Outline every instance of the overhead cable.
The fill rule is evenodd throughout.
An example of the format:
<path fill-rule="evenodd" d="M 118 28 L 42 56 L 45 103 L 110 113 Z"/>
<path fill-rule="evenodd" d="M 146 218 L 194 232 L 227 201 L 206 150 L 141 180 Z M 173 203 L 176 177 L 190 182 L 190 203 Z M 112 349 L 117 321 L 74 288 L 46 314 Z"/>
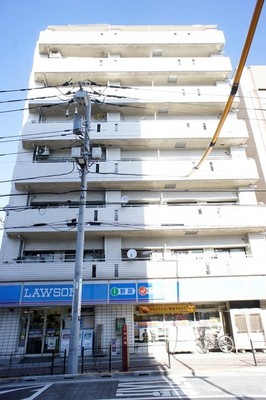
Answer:
<path fill-rule="evenodd" d="M 207 157 L 215 146 L 220 133 L 226 119 L 230 111 L 233 101 L 238 90 L 238 88 L 241 77 L 247 58 L 252 42 L 261 12 L 265 0 L 257 0 L 257 2 L 250 25 L 249 29 L 239 62 L 233 82 L 230 94 L 221 117 L 218 125 L 210 143 L 209 146 L 204 153 L 202 157 L 198 163 L 193 169 L 189 176 L 196 170 L 198 170 L 203 162 Z"/>

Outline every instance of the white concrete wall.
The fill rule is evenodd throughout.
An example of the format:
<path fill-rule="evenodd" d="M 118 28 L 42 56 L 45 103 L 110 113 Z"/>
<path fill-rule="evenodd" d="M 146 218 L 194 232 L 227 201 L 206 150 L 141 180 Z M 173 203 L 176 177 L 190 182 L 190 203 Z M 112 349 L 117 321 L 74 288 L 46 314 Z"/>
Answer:
<path fill-rule="evenodd" d="M 0 319 L 1 323 L 0 328 L 0 353 L 2 356 L 6 354 L 9 355 L 17 350 L 18 346 L 19 334 L 20 325 L 19 321 L 20 311 L 19 309 L 10 307 L 11 308 L 0 308 Z"/>
<path fill-rule="evenodd" d="M 129 346 L 133 346 L 134 342 L 134 330 L 133 309 L 133 305 L 121 304 L 115 305 L 103 305 L 95 306 L 95 330 L 97 329 L 97 325 L 103 325 L 103 339 L 102 344 L 106 352 L 108 349 L 112 338 L 117 338 L 120 343 L 122 337 L 116 334 L 116 318 L 125 318 L 128 329 L 128 342 Z"/>

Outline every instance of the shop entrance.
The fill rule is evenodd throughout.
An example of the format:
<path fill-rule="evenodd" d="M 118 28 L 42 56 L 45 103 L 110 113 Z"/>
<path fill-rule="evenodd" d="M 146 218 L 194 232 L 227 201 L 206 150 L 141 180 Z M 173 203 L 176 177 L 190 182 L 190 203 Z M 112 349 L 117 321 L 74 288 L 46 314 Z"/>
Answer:
<path fill-rule="evenodd" d="M 35 354 L 40 353 L 42 352 L 43 332 L 43 326 L 44 320 L 43 316 L 36 312 L 33 312 L 30 316 L 30 324 L 28 332 L 28 336 L 27 347 L 26 352 L 30 354 Z"/>
<path fill-rule="evenodd" d="M 151 304 L 139 305 L 135 307 L 134 318 L 134 330 L 135 342 L 147 342 L 171 340 L 174 341 L 182 341 L 190 337 L 193 342 L 203 328 L 205 329 L 207 334 L 210 336 L 217 333 L 224 334 L 222 315 L 221 309 L 224 309 L 224 304 L 219 304 L 197 305 L 197 310 L 195 305 L 188 303 L 177 303 L 173 304 Z"/>
<path fill-rule="evenodd" d="M 53 351 L 57 352 L 59 349 L 59 342 L 61 326 L 61 314 L 53 309 L 45 309 L 39 310 L 35 309 L 37 310 L 25 311 L 21 320 L 21 330 L 20 335 L 19 346 L 25 348 L 27 354 L 37 354 L 53 352 Z"/>
<path fill-rule="evenodd" d="M 195 309 L 195 306 L 187 303 L 181 304 L 180 302 L 175 304 L 157 304 L 139 305 L 135 307 L 134 320 L 134 330 L 135 342 L 149 342 L 164 341 L 170 337 L 177 326 L 186 326 L 191 327 L 191 332 L 193 333 Z"/>

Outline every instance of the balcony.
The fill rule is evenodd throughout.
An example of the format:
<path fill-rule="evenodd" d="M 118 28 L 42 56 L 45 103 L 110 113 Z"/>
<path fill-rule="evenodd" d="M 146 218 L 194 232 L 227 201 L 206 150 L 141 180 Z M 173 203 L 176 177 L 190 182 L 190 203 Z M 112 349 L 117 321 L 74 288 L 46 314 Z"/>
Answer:
<path fill-rule="evenodd" d="M 201 84 L 192 86 L 192 82 L 187 86 L 167 86 L 166 80 L 162 86 L 153 86 L 147 87 L 147 82 L 142 84 L 146 87 L 125 88 L 108 86 L 106 82 L 102 84 L 107 86 L 104 88 L 96 86 L 93 88 L 97 93 L 93 93 L 89 87 L 87 92 L 91 94 L 92 102 L 92 120 L 97 120 L 100 115 L 106 116 L 109 113 L 121 113 L 121 119 L 133 116 L 136 119 L 146 118 L 167 119 L 167 117 L 176 118 L 191 115 L 196 117 L 201 114 L 204 118 L 209 118 L 212 116 L 219 118 L 224 108 L 229 96 L 231 88 L 229 84 L 224 82 L 220 84 L 208 86 Z M 73 99 L 73 95 L 69 95 L 59 100 L 57 91 L 41 91 L 40 95 L 40 89 L 36 89 L 32 98 L 29 102 L 30 113 L 31 113 L 30 119 L 38 121 L 40 117 L 43 120 L 51 119 L 56 120 L 66 120 L 65 113 L 66 105 L 71 116 L 74 114 L 75 104 L 69 105 L 69 101 Z M 236 97 L 233 103 L 232 110 L 235 109 L 239 102 Z M 131 77 L 131 72 L 126 74 Z"/>
<path fill-rule="evenodd" d="M 65 57 L 107 57 L 109 53 L 118 54 L 122 57 L 146 57 L 159 48 L 164 57 L 177 56 L 181 57 L 198 56 L 210 56 L 221 52 L 225 43 L 224 35 L 222 31 L 217 30 L 215 26 L 172 26 L 170 30 L 168 26 L 112 26 L 106 25 L 82 26 L 50 27 L 46 30 L 41 32 L 39 40 L 39 53 L 43 55 L 50 55 L 59 52 Z"/>
<path fill-rule="evenodd" d="M 222 278 L 224 277 L 257 276 L 265 275 L 265 258 L 261 259 L 250 257 L 245 258 L 222 260 L 217 259 L 209 260 L 192 260 L 144 261 L 116 261 L 115 264 L 111 262 L 84 262 L 83 267 L 83 279 L 92 281 L 112 279 L 147 279 L 166 278 L 171 279 L 182 278 L 200 278 L 205 279 L 217 277 Z M 12 281 L 66 281 L 68 280 L 72 282 L 74 274 L 74 263 L 57 262 L 53 263 L 30 263 L 22 262 L 18 263 L 14 260 L 5 263 L 1 266 L 3 282 Z M 93 264 L 96 277 L 92 279 L 92 274 Z"/>
<path fill-rule="evenodd" d="M 224 205 L 218 206 L 214 205 L 202 206 L 181 205 L 177 206 L 154 205 L 143 207 L 136 207 L 124 206 L 120 207 L 110 206 L 98 208 L 87 208 L 85 214 L 85 236 L 89 238 L 94 235 L 102 236 L 109 235 L 130 236 L 141 237 L 146 235 L 159 236 L 177 236 L 192 235 L 196 236 L 207 235 L 245 234 L 255 232 L 262 232 L 266 230 L 266 206 L 260 205 Z M 74 239 L 76 235 L 76 225 L 70 222 L 78 218 L 78 208 L 60 207 L 51 208 L 28 209 L 18 212 L 10 211 L 6 221 L 5 228 L 8 236 L 13 237 L 20 235 L 24 237 L 31 237 L 45 238 L 49 233 L 49 237 Z"/>
<path fill-rule="evenodd" d="M 92 143 L 100 145 L 121 147 L 121 149 L 126 148 L 134 141 L 134 146 L 157 149 L 186 148 L 184 149 L 200 148 L 204 148 L 208 146 L 219 121 L 217 118 L 195 119 L 183 118 L 172 120 L 161 120 L 117 121 L 112 122 L 104 121 L 93 121 L 91 124 L 90 138 Z M 73 127 L 73 122 L 47 122 L 43 123 L 28 123 L 23 126 L 22 137 L 23 148 L 31 150 L 36 145 L 47 145 L 51 147 L 70 146 L 76 141 L 72 133 Z M 241 120 L 233 119 L 229 119 L 224 125 L 215 147 L 223 147 L 236 146 L 244 144 L 248 138 L 248 134 L 245 122 Z"/>
<path fill-rule="evenodd" d="M 90 168 L 88 176 L 88 184 L 91 189 L 103 189 L 124 190 L 129 188 L 137 190 L 160 189 L 190 189 L 225 188 L 229 189 L 243 186 L 254 185 L 258 179 L 258 175 L 255 161 L 251 159 L 232 159 L 225 157 L 225 159 L 212 159 L 205 161 L 199 170 L 193 170 L 198 159 L 162 161 L 136 161 L 132 160 L 124 161 L 108 161 L 92 165 Z M 43 163 L 36 163 L 29 165 L 30 163 L 22 162 L 15 165 L 14 175 L 15 185 L 18 190 L 23 190 L 28 191 L 30 187 L 34 191 L 39 191 L 46 190 L 54 192 L 71 189 L 78 189 L 80 185 L 80 177 L 75 165 L 71 162 Z"/>
<path fill-rule="evenodd" d="M 64 82 L 72 80 L 74 82 L 85 81 L 88 79 L 104 86 L 109 81 L 118 81 L 124 86 L 136 86 L 151 85 L 160 86 L 169 84 L 188 85 L 214 85 L 218 81 L 224 81 L 229 80 L 232 70 L 230 59 L 226 57 L 181 58 L 175 57 L 147 57 L 123 58 L 119 57 L 101 58 L 77 57 L 55 58 L 41 58 L 37 59 L 34 68 L 34 78 L 35 82 L 43 82 L 43 78 L 49 86 L 57 85 L 61 86 Z"/>

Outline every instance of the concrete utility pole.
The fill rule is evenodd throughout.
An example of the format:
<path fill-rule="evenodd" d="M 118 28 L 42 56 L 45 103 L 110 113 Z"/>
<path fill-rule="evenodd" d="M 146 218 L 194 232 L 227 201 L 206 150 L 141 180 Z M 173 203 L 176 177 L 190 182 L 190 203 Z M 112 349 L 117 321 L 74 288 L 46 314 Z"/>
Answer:
<path fill-rule="evenodd" d="M 83 264 L 84 251 L 85 231 L 85 216 L 87 192 L 87 173 L 90 151 L 89 133 L 90 131 L 91 107 L 91 102 L 87 92 L 81 89 L 75 93 L 75 100 L 77 104 L 78 112 L 82 111 L 85 112 L 85 125 L 83 141 L 81 155 L 76 158 L 81 170 L 81 181 L 79 207 L 79 213 L 77 225 L 76 254 L 73 287 L 72 315 L 70 331 L 69 353 L 68 362 L 68 374 L 78 374 L 78 362 L 80 350 L 80 326 L 81 308 Z M 79 134 L 83 134 L 82 129 Z M 74 124 L 74 132 L 75 130 L 75 122 Z"/>

